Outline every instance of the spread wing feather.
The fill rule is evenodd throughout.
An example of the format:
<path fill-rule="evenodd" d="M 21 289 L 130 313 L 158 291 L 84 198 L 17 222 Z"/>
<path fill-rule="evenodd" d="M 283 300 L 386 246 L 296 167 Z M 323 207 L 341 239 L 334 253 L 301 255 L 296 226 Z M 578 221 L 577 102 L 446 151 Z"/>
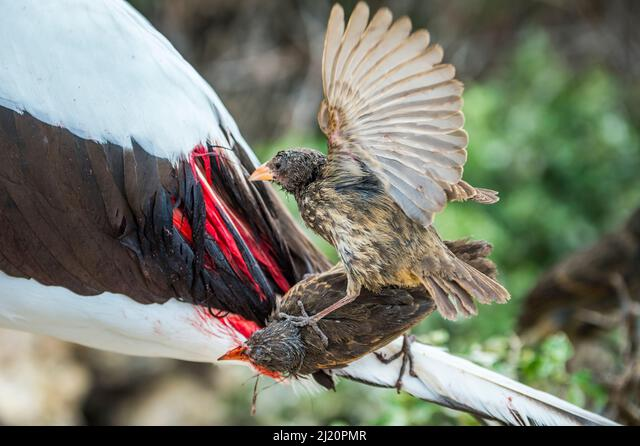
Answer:
<path fill-rule="evenodd" d="M 463 86 L 455 78 L 455 67 L 442 63 L 443 51 L 439 45 L 430 45 L 430 35 L 425 29 L 412 32 L 411 22 L 406 16 L 394 22 L 389 9 L 380 9 L 369 22 L 369 7 L 361 1 L 355 8 L 346 26 L 342 7 L 336 4 L 331 12 L 326 35 L 322 69 L 324 94 L 318 117 L 319 124 L 329 141 L 329 159 L 333 165 L 352 162 L 354 156 L 365 162 L 386 187 L 389 193 L 407 215 L 426 226 L 432 224 L 433 216 L 445 206 L 452 187 L 460 182 L 466 157 L 467 135 L 463 129 L 464 117 L 461 111 Z"/>

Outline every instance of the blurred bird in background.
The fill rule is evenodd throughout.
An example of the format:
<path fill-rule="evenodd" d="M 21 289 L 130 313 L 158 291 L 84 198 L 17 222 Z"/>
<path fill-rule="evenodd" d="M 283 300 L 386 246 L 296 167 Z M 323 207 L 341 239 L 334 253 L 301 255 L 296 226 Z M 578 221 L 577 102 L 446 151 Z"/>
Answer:
<path fill-rule="evenodd" d="M 565 332 L 573 343 L 577 344 L 617 325 L 617 321 L 607 324 L 607 316 L 619 317 L 628 312 L 636 312 L 640 298 L 640 207 L 628 219 L 622 227 L 604 236 L 592 245 L 570 255 L 545 273 L 524 299 L 518 323 L 518 330 L 526 341 L 533 343 L 538 342 L 544 337 L 559 331 Z"/>
<path fill-rule="evenodd" d="M 588 367 L 611 389 L 610 405 L 617 413 L 610 414 L 629 423 L 640 423 L 640 363 L 639 359 L 640 332 L 638 321 L 640 314 L 640 208 L 637 208 L 620 228 L 604 236 L 592 245 L 570 255 L 545 273 L 524 299 L 517 327 L 524 341 L 531 344 L 537 343 L 545 337 L 560 331 L 567 335 L 576 349 L 576 355 L 568 365 L 573 369 Z M 603 335 L 622 328 L 622 351 L 612 356 L 607 350 Z"/>
<path fill-rule="evenodd" d="M 311 318 L 298 318 L 298 323 L 312 323 L 357 298 L 363 286 L 374 292 L 389 284 L 407 287 L 423 286 L 434 300 L 441 315 L 448 319 L 476 314 L 474 298 L 483 303 L 505 303 L 510 294 L 494 280 L 460 260 L 450 251 L 432 226 L 434 215 L 445 207 L 448 201 L 472 200 L 485 204 L 495 203 L 498 199 L 495 191 L 472 187 L 462 179 L 468 137 L 463 128 L 462 85 L 456 78 L 453 65 L 441 64 L 443 52 L 439 45 L 431 45 L 428 31 L 420 30 L 411 33 L 411 22 L 406 16 L 394 22 L 388 8 L 380 9 L 369 22 L 369 7 L 361 1 L 355 8 L 345 29 L 343 8 L 338 4 L 332 9 L 326 33 L 322 69 L 325 98 L 318 113 L 318 123 L 328 139 L 329 156 L 307 149 L 295 149 L 281 152 L 254 172 L 250 179 L 275 182 L 295 197 L 305 223 L 335 247 L 346 269 L 348 284 L 345 296 Z"/>

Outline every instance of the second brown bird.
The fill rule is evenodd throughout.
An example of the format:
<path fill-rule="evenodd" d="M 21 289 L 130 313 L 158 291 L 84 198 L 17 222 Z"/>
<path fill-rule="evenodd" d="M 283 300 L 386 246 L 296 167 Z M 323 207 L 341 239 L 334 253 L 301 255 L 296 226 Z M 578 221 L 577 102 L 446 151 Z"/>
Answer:
<path fill-rule="evenodd" d="M 220 360 L 236 360 L 248 362 L 261 373 L 277 378 L 313 376 L 322 386 L 333 388 L 332 370 L 344 367 L 365 355 L 380 349 L 417 324 L 434 311 L 435 306 L 423 287 L 407 289 L 396 287 L 385 287 L 376 293 L 363 289 L 357 300 L 340 308 L 318 321 L 319 332 L 310 326 L 298 327 L 288 317 L 282 317 L 280 312 L 299 317 L 308 312 L 312 313 L 319 312 L 339 300 L 347 286 L 347 279 L 343 265 L 339 264 L 329 271 L 306 278 L 292 287 L 280 301 L 278 310 L 271 317 L 266 327 L 253 333 L 247 341 L 223 355 Z M 489 276 L 495 276 L 495 265 L 487 257 L 491 251 L 491 245 L 483 241 L 458 240 L 445 242 L 446 246 L 463 262 Z M 402 358 L 402 365 L 396 386 L 400 390 L 406 365 L 411 365 L 411 356 L 404 348 L 391 358 L 381 358 L 384 362 L 408 354 Z M 327 344 L 323 343 L 323 335 L 328 338 Z M 300 302 L 305 303 L 301 309 Z"/>

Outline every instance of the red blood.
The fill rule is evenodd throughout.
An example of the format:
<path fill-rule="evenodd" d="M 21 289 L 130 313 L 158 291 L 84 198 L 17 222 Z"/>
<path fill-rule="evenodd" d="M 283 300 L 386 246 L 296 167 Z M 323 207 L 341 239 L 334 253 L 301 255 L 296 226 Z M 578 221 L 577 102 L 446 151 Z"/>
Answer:
<path fill-rule="evenodd" d="M 173 225 L 184 238 L 191 244 L 192 242 L 192 229 L 187 219 L 180 208 L 174 208 L 173 215 Z"/>
<path fill-rule="evenodd" d="M 225 319 L 226 323 L 230 324 L 235 330 L 241 334 L 246 338 L 250 337 L 254 332 L 261 328 L 255 322 L 247 320 L 236 314 L 229 313 Z"/>
<path fill-rule="evenodd" d="M 205 231 L 217 245 L 232 268 L 239 277 L 244 277 L 256 291 L 261 299 L 266 299 L 264 293 L 252 275 L 233 236 L 232 229 L 236 231 L 242 239 L 250 252 L 266 274 L 270 275 L 276 285 L 285 293 L 290 287 L 275 258 L 273 248 L 268 242 L 252 232 L 249 227 L 229 206 L 217 192 L 210 157 L 215 157 L 218 170 L 225 167 L 223 153 L 216 148 L 209 152 L 202 144 L 193 148 L 189 162 L 196 181 L 200 184 L 204 200 L 206 217 Z M 225 315 L 215 309 L 213 314 L 203 308 L 198 308 L 200 321 L 197 325 L 203 330 L 215 335 L 208 326 L 208 321 L 214 317 L 230 330 L 230 335 L 240 343 L 261 327 L 257 324 L 238 315 L 230 313 Z M 192 245 L 193 241 L 192 228 L 182 209 L 176 207 L 173 212 L 173 225 L 185 240 Z M 257 369 L 261 373 L 279 379 L 280 375 L 265 369 Z M 205 268 L 213 269 L 214 265 L 210 257 L 205 255 Z M 232 226 L 227 226 L 223 214 Z"/>
<path fill-rule="evenodd" d="M 204 200 L 206 217 L 205 226 L 205 231 L 217 245 L 231 267 L 239 277 L 244 277 L 255 290 L 261 299 L 266 299 L 264 293 L 251 273 L 233 236 L 232 229 L 236 232 L 245 243 L 249 251 L 266 274 L 270 276 L 276 285 L 285 293 L 290 286 L 275 258 L 272 246 L 252 231 L 224 200 L 216 190 L 214 178 L 214 170 L 211 164 L 211 157 L 215 157 L 218 170 L 224 167 L 224 154 L 217 147 L 210 151 L 202 145 L 197 145 L 193 150 L 189 161 L 194 176 L 201 187 Z M 177 230 L 189 243 L 193 243 L 192 229 L 182 209 L 177 207 L 173 213 L 173 223 Z M 213 269 L 213 263 L 209 256 L 205 256 L 205 266 Z M 224 215 L 230 224 L 225 223 Z"/>
<path fill-rule="evenodd" d="M 239 346 L 241 344 L 256 331 L 260 329 L 259 325 L 252 321 L 247 320 L 237 314 L 229 313 L 224 316 L 219 312 L 210 313 L 207 309 L 199 306 L 197 313 L 199 319 L 194 321 L 193 325 L 203 331 L 213 336 L 219 337 L 219 333 L 212 329 L 210 322 L 211 318 L 216 318 L 216 322 L 224 325 L 228 330 L 229 335 Z M 281 374 L 259 366 L 251 364 L 254 369 L 261 374 L 268 376 L 276 380 L 280 380 L 284 379 Z"/>
<path fill-rule="evenodd" d="M 257 240 L 255 235 L 248 229 L 246 225 L 224 201 L 215 190 L 215 186 L 212 175 L 210 155 L 215 156 L 219 169 L 223 155 L 219 150 L 214 148 L 212 152 L 208 152 L 203 146 L 199 145 L 194 148 L 190 163 L 194 175 L 201 185 L 205 202 L 207 217 L 205 228 L 209 234 L 216 242 L 235 272 L 246 277 L 262 299 L 267 298 L 252 276 L 239 248 L 234 239 L 230 229 L 226 225 L 219 212 L 223 212 L 230 221 L 233 227 L 243 240 L 252 255 L 259 264 L 263 266 L 279 288 L 284 292 L 289 289 L 290 285 L 284 276 L 273 256 L 273 251 L 270 245 L 262 240 Z M 197 157 L 202 159 L 204 169 L 198 166 L 196 162 Z"/>

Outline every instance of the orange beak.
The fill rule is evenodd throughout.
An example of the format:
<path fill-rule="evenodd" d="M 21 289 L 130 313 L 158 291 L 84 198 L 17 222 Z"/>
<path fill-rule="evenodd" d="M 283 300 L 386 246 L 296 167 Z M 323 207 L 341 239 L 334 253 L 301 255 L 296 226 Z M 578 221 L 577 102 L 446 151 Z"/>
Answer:
<path fill-rule="evenodd" d="M 229 351 L 217 359 L 220 361 L 228 360 L 247 361 L 249 360 L 249 356 L 246 353 L 246 346 L 242 345 Z"/>
<path fill-rule="evenodd" d="M 253 172 L 249 178 L 249 181 L 255 182 L 256 181 L 273 181 L 273 173 L 269 167 L 265 163 L 259 167 Z"/>

